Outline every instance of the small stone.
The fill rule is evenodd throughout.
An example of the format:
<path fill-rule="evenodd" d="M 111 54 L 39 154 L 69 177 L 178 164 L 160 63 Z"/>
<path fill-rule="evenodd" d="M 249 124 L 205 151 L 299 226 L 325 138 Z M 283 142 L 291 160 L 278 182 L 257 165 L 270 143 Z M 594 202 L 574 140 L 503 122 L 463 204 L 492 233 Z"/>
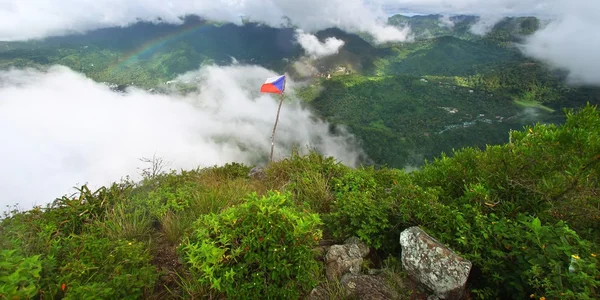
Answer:
<path fill-rule="evenodd" d="M 363 257 L 369 253 L 369 248 L 357 238 L 353 237 L 346 240 L 344 245 L 332 245 L 325 256 L 326 268 L 326 273 L 327 279 L 331 281 L 338 280 L 346 273 L 359 274 L 361 270 L 361 266 L 363 262 Z"/>

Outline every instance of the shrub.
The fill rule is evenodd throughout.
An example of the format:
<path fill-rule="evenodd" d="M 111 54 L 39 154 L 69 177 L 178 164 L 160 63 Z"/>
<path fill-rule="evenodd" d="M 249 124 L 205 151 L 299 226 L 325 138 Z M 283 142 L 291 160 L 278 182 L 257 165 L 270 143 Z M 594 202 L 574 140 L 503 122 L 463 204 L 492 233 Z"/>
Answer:
<path fill-rule="evenodd" d="M 113 183 L 110 187 L 102 187 L 93 192 L 85 185 L 78 189 L 78 195 L 72 198 L 64 196 L 55 200 L 46 211 L 44 215 L 44 219 L 49 220 L 53 223 L 57 224 L 57 231 L 60 235 L 65 236 L 82 233 L 86 224 L 90 224 L 95 220 L 100 220 L 104 217 L 108 207 L 121 200 L 126 199 L 134 187 L 132 183 L 129 182 Z"/>
<path fill-rule="evenodd" d="M 22 256 L 15 250 L 0 250 L 0 299 L 23 299 L 32 298 L 38 294 L 39 286 L 40 272 L 42 268 L 39 255 L 27 257 Z"/>
<path fill-rule="evenodd" d="M 312 211 L 322 213 L 329 213 L 334 202 L 335 198 L 331 191 L 333 179 L 338 178 L 345 172 L 347 168 L 338 162 L 332 157 L 326 157 L 314 151 L 311 151 L 306 155 L 301 156 L 298 152 L 293 152 L 291 157 L 275 163 L 269 166 L 266 170 L 266 179 L 271 189 L 278 189 L 283 187 L 292 193 L 294 200 L 297 204 L 308 204 Z"/>
<path fill-rule="evenodd" d="M 432 163 L 425 165 L 421 171 L 412 173 L 415 183 L 423 187 L 441 187 L 440 201 L 445 204 L 457 207 L 467 204 L 477 205 L 482 213 L 494 213 L 500 216 L 512 217 L 520 213 L 537 215 L 542 220 L 548 222 L 566 221 L 584 237 L 599 241 L 600 219 L 600 201 L 597 195 L 600 191 L 598 183 L 600 179 L 600 140 L 598 136 L 600 129 L 600 111 L 595 107 L 589 105 L 584 107 L 577 113 L 566 111 L 567 122 L 560 126 L 539 124 L 521 131 L 511 131 L 510 136 L 511 142 L 505 145 L 491 146 L 484 151 L 472 148 L 465 148 L 454 152 L 452 158 L 443 155 Z"/>
<path fill-rule="evenodd" d="M 514 216 L 496 215 L 485 203 L 494 202 L 489 188 L 481 183 L 472 183 L 465 186 L 465 192 L 454 201 L 440 200 L 445 191 L 441 187 L 425 188 L 414 184 L 408 175 L 388 170 L 357 169 L 348 172 L 337 181 L 334 187 L 336 194 L 336 205 L 327 223 L 338 237 L 356 234 L 370 246 L 381 249 L 388 253 L 395 253 L 399 250 L 398 237 L 403 228 L 417 225 L 422 227 L 438 240 L 473 262 L 474 267 L 470 281 L 473 295 L 477 298 L 525 298 L 532 294 L 551 298 L 583 299 L 596 297 L 600 279 L 594 245 L 581 238 L 562 221 L 546 224 L 528 214 L 519 213 Z"/>
<path fill-rule="evenodd" d="M 141 297 L 145 289 L 152 288 L 156 279 L 155 269 L 151 264 L 151 257 L 144 243 L 125 240 L 111 240 L 94 233 L 89 233 L 82 235 L 73 235 L 68 238 L 64 238 L 52 248 L 46 259 L 50 261 L 46 264 L 54 267 L 44 269 L 44 289 L 48 295 L 64 295 L 65 299 L 89 299 L 93 298 L 112 299 L 137 299 Z"/>
<path fill-rule="evenodd" d="M 472 261 L 483 275 L 476 283 L 477 285 L 473 292 L 486 299 L 491 294 L 497 294 L 502 298 L 525 298 L 532 294 L 550 298 L 583 299 L 594 299 L 598 297 L 598 286 L 600 285 L 598 265 L 590 243 L 582 239 L 562 221 L 555 224 L 542 225 L 540 219 L 520 214 L 513 220 L 490 215 L 476 215 L 472 220 L 464 220 L 464 225 L 460 226 L 453 241 L 447 241 L 452 247 L 463 253 L 464 257 Z"/>
<path fill-rule="evenodd" d="M 600 283 L 597 260 L 591 243 L 582 239 L 562 221 L 552 224 L 542 225 L 539 219 L 519 213 L 515 218 L 500 217 L 493 214 L 482 214 L 476 207 L 467 204 L 460 207 L 450 207 L 440 203 L 433 197 L 427 198 L 421 197 L 407 201 L 400 201 L 397 208 L 398 216 L 390 222 L 402 228 L 419 224 L 430 234 L 473 263 L 471 282 L 473 295 L 481 299 L 498 297 L 523 299 L 531 294 L 548 297 L 561 297 L 566 295 L 566 299 L 584 299 L 597 297 L 597 289 Z M 569 271 L 570 266 L 575 267 L 576 272 Z"/>
<path fill-rule="evenodd" d="M 217 175 L 224 179 L 230 179 L 228 180 L 239 178 L 248 178 L 249 173 L 252 168 L 243 164 L 237 163 L 226 163 L 225 165 L 211 168 L 207 169 L 209 172 L 213 172 Z"/>
<path fill-rule="evenodd" d="M 390 227 L 389 218 L 387 213 L 391 205 L 391 199 L 388 197 L 377 198 L 380 187 L 376 181 L 372 170 L 357 169 L 347 172 L 339 179 L 334 179 L 333 191 L 335 192 L 335 203 L 334 208 L 328 219 L 328 225 L 336 238 L 340 239 L 355 235 L 368 245 L 377 249 L 383 245 L 385 238 L 384 232 Z"/>
<path fill-rule="evenodd" d="M 159 175 L 145 182 L 146 188 L 151 188 L 147 194 L 140 194 L 136 195 L 136 201 L 142 202 L 149 206 L 149 210 L 154 218 L 159 219 L 167 213 L 167 211 L 180 212 L 190 207 L 192 202 L 197 198 L 200 190 L 201 189 L 197 181 L 197 172 L 191 171 L 182 171 L 180 175 L 173 171 L 171 173 Z"/>
<path fill-rule="evenodd" d="M 312 249 L 321 236 L 321 231 L 316 227 L 322 224 L 318 215 L 300 211 L 290 202 L 290 193 L 282 194 L 269 191 L 266 197 L 259 198 L 255 192 L 249 195 L 246 202 L 236 207 L 231 207 L 220 213 L 201 216 L 195 224 L 195 230 L 191 237 L 178 248 L 193 273 L 197 273 L 198 280 L 214 289 L 225 293 L 228 298 L 238 298 L 283 299 L 298 298 L 301 294 L 310 290 L 315 284 L 319 266 L 313 255 Z"/>
<path fill-rule="evenodd" d="M 398 237 L 399 224 L 419 224 L 415 221 L 402 219 L 401 203 L 418 199 L 424 201 L 437 194 L 430 192 L 426 192 L 419 187 L 412 184 L 409 175 L 403 171 L 395 169 L 387 169 L 361 168 L 348 171 L 338 178 L 333 179 L 332 189 L 335 194 L 335 202 L 331 213 L 327 217 L 328 228 L 333 232 L 334 237 L 341 239 L 356 235 L 369 246 L 387 252 L 397 253 L 399 248 Z"/>

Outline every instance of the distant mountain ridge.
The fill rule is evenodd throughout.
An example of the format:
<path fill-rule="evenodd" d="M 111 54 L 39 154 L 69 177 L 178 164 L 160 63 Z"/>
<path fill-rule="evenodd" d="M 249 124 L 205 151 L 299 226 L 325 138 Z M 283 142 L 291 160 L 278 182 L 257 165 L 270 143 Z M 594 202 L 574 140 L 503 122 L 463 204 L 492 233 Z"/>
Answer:
<path fill-rule="evenodd" d="M 485 39 L 503 42 L 512 41 L 512 42 L 519 41 L 524 37 L 531 34 L 540 28 L 541 22 L 538 18 L 532 16 L 526 17 L 506 17 L 500 20 L 488 29 L 489 31 L 484 34 L 477 34 L 476 30 L 472 30 L 483 18 L 471 15 L 459 15 L 446 17 L 440 14 L 406 16 L 398 14 L 388 18 L 388 24 L 400 27 L 410 26 L 412 32 L 415 39 L 419 40 L 445 36 L 452 36 L 465 39 Z"/>

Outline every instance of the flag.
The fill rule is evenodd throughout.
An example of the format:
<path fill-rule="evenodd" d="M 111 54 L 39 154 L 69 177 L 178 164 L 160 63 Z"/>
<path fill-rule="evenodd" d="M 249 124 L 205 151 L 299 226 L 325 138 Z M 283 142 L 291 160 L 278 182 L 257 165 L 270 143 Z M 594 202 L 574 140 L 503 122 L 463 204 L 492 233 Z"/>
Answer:
<path fill-rule="evenodd" d="M 267 79 L 263 85 L 261 87 L 260 92 L 266 93 L 270 93 L 283 94 L 283 93 L 285 89 L 285 79 L 286 81 L 285 75 L 281 75 L 281 76 L 272 77 Z"/>

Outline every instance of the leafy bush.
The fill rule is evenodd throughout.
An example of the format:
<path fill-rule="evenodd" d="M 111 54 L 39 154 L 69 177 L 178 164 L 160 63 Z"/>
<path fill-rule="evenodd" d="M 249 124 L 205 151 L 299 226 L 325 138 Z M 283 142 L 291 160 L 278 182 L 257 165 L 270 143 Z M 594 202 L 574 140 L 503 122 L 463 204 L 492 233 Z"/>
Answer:
<path fill-rule="evenodd" d="M 182 211 L 190 207 L 193 200 L 197 197 L 200 187 L 196 180 L 197 173 L 192 171 L 188 172 L 184 171 L 178 174 L 173 170 L 171 173 L 159 175 L 145 183 L 151 189 L 147 194 L 143 194 L 138 196 L 144 202 L 149 206 L 152 216 L 159 219 L 169 211 L 178 212 Z"/>
<path fill-rule="evenodd" d="M 456 221 L 444 220 L 457 227 L 453 240 L 445 239 L 445 242 L 475 264 L 475 272 L 481 272 L 482 276 L 474 281 L 475 286 L 472 292 L 482 298 L 487 298 L 493 295 L 503 298 L 525 298 L 532 294 L 552 298 L 566 297 L 568 299 L 595 299 L 598 295 L 598 286 L 600 286 L 598 264 L 589 242 L 582 239 L 562 221 L 555 224 L 542 225 L 539 219 L 520 214 L 513 220 L 506 218 L 500 218 L 494 215 L 481 215 L 474 212 L 470 215 L 456 214 Z"/>
<path fill-rule="evenodd" d="M 227 163 L 224 165 L 219 167 L 215 167 L 209 170 L 220 176 L 222 178 L 226 179 L 247 178 L 250 171 L 251 167 L 238 163 L 233 163 Z"/>
<path fill-rule="evenodd" d="M 95 220 L 102 219 L 106 213 L 106 209 L 115 203 L 128 197 L 134 186 L 131 182 L 123 182 L 121 183 L 115 183 L 109 187 L 102 187 L 93 192 L 85 185 L 78 189 L 78 195 L 71 198 L 64 196 L 55 200 L 46 212 L 45 219 L 55 223 L 57 226 L 56 230 L 63 236 L 67 236 L 71 234 L 80 234 L 83 230 L 86 224 L 89 224 Z"/>
<path fill-rule="evenodd" d="M 441 242 L 447 245 L 462 256 L 472 261 L 474 266 L 471 277 L 472 293 L 482 299 L 493 297 L 508 298 L 523 298 L 532 294 L 548 297 L 569 295 L 573 298 L 583 299 L 597 297 L 597 288 L 600 284 L 595 251 L 591 243 L 582 239 L 562 221 L 552 224 L 542 225 L 539 219 L 522 213 L 512 218 L 498 216 L 492 213 L 483 215 L 477 206 L 467 204 L 453 207 L 440 203 L 437 199 L 438 190 L 417 188 L 413 189 L 406 186 L 398 186 L 393 188 L 392 192 L 399 201 L 391 208 L 389 213 L 390 223 L 400 228 L 419 225 Z M 572 273 L 568 270 L 573 257 L 582 258 L 574 262 L 578 272 Z M 406 195 L 407 190 L 415 195 Z"/>
<path fill-rule="evenodd" d="M 45 270 L 45 289 L 59 295 L 64 293 L 65 299 L 85 299 L 92 298 L 115 299 L 137 299 L 141 297 L 145 289 L 152 288 L 156 279 L 155 269 L 151 264 L 151 258 L 144 243 L 122 240 L 111 240 L 92 233 L 82 235 L 74 235 L 64 239 L 51 250 L 48 259 L 54 261 L 55 270 Z"/>
<path fill-rule="evenodd" d="M 391 199 L 388 197 L 376 197 L 381 195 L 377 192 L 380 188 L 373 175 L 374 170 L 359 170 L 349 171 L 340 178 L 332 180 L 334 183 L 333 188 L 336 199 L 333 211 L 330 215 L 328 225 L 336 238 L 343 238 L 353 235 L 357 236 L 368 245 L 377 249 L 380 248 L 385 241 L 385 236 L 384 232 L 390 227 L 389 218 L 387 213 L 391 205 Z"/>
<path fill-rule="evenodd" d="M 422 224 L 421 221 L 439 213 L 433 206 L 437 204 L 438 189 L 429 188 L 425 189 L 413 184 L 410 176 L 403 171 L 395 169 L 387 169 L 362 168 L 347 171 L 343 176 L 332 180 L 336 201 L 331 213 L 326 216 L 326 224 L 336 238 L 341 239 L 356 235 L 369 246 L 390 253 L 398 253 L 400 246 L 398 242 L 398 236 L 400 228 Z"/>
<path fill-rule="evenodd" d="M 224 292 L 228 298 L 292 299 L 297 298 L 315 286 L 318 269 L 318 262 L 314 260 L 312 249 L 321 236 L 321 231 L 316 227 L 322 224 L 318 215 L 300 211 L 291 202 L 289 193 L 284 194 L 269 192 L 266 197 L 259 198 L 256 193 L 249 194 L 244 204 L 229 208 L 219 214 L 205 215 L 199 218 L 195 225 L 196 230 L 189 239 L 179 249 L 192 271 L 196 273 L 199 281 L 218 291 Z"/>
<path fill-rule="evenodd" d="M 22 256 L 15 250 L 0 250 L 0 299 L 21 299 L 32 298 L 38 294 L 39 286 L 40 272 L 42 268 L 39 255 L 27 257 Z"/>
<path fill-rule="evenodd" d="M 295 150 L 290 157 L 270 165 L 266 172 L 266 181 L 270 184 L 269 189 L 278 189 L 283 186 L 285 190 L 291 192 L 296 203 L 301 205 L 308 204 L 312 211 L 320 213 L 329 213 L 335 199 L 331 191 L 333 179 L 341 176 L 348 169 L 331 157 L 325 157 L 314 151 L 310 151 L 307 155 L 301 155 Z"/>
<path fill-rule="evenodd" d="M 514 216 L 520 213 L 539 215 L 540 219 L 547 222 L 567 221 L 571 227 L 587 238 L 600 241 L 600 208 L 600 199 L 596 196 L 600 191 L 598 183 L 600 179 L 600 140 L 598 136 L 600 129 L 600 112 L 596 107 L 589 105 L 576 112 L 566 111 L 567 121 L 562 125 L 537 125 L 521 131 L 511 131 L 511 142 L 505 145 L 489 147 L 484 151 L 467 147 L 455 152 L 451 158 L 444 155 L 411 176 L 419 186 L 441 188 L 440 202 L 452 206 L 471 204 L 477 206 L 482 213 L 494 213 L 500 216 Z"/>

